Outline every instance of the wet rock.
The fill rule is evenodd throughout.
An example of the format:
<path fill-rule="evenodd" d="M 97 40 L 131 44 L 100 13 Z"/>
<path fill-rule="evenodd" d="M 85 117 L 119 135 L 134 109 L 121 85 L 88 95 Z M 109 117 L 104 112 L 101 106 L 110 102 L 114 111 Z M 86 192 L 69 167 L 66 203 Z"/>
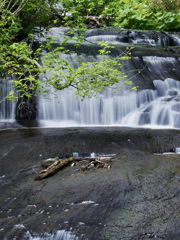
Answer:
<path fill-rule="evenodd" d="M 178 94 L 177 90 L 169 89 L 171 90 L 168 90 L 167 94 L 171 96 L 176 96 Z"/>
<path fill-rule="evenodd" d="M 175 98 L 171 97 L 165 97 L 160 101 L 165 102 L 169 102 L 173 100 Z"/>
<path fill-rule="evenodd" d="M 169 154 L 154 155 L 153 152 L 167 152 L 175 146 L 179 146 L 180 130 L 162 130 L 119 128 L 68 128 L 66 129 L 24 129 L 0 131 L 0 176 L 5 176 L 0 183 L 0 210 L 1 238 L 10 240 L 17 236 L 21 240 L 26 240 L 24 233 L 30 232 L 32 237 L 41 237 L 44 232 L 56 237 L 57 230 L 72 231 L 80 240 L 121 239 L 128 239 L 132 240 L 143 239 L 177 240 L 180 227 L 180 221 L 178 213 L 180 209 L 179 196 L 179 181 L 180 177 L 179 164 L 180 154 Z M 101 152 L 105 154 L 116 153 L 111 169 L 96 169 L 83 173 L 76 170 L 77 166 L 66 168 L 50 178 L 39 181 L 34 181 L 34 170 L 42 157 L 47 160 L 49 156 L 72 154 L 74 152 Z M 26 229 L 14 229 L 14 225 L 23 224 Z M 151 235 L 143 235 L 145 233 Z"/>
<path fill-rule="evenodd" d="M 174 152 L 175 154 L 176 150 L 176 147 L 175 149 L 174 147 L 170 149 L 169 152 Z"/>
<path fill-rule="evenodd" d="M 12 229 L 12 231 L 11 229 L 7 235 L 7 239 L 10 239 L 8 240 L 13 239 L 20 240 L 24 239 L 24 237 L 26 234 L 27 230 L 23 224 L 16 224 Z"/>
<path fill-rule="evenodd" d="M 30 100 L 25 98 L 21 99 L 21 98 L 19 99 L 16 105 L 16 108 L 15 113 L 17 122 L 21 124 L 21 122 L 28 121 L 32 121 L 36 120 L 38 114 L 37 103 L 37 99 L 36 97 L 32 97 Z"/>

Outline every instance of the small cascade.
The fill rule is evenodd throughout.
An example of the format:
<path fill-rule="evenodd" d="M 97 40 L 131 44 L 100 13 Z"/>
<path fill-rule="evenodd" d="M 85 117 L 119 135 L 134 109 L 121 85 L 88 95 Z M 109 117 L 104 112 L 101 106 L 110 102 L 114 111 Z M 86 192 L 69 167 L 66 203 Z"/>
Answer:
<path fill-rule="evenodd" d="M 175 149 L 175 153 L 176 153 L 180 154 L 180 147 L 176 147 Z"/>
<path fill-rule="evenodd" d="M 155 91 L 157 95 L 158 96 L 151 101 L 145 103 L 141 102 L 140 106 L 135 111 L 131 112 L 126 116 L 122 119 L 121 123 L 123 124 L 132 125 L 134 122 L 134 125 L 139 126 L 139 125 L 144 126 L 142 125 L 153 127 L 169 127 L 180 128 L 180 82 L 176 81 L 172 79 L 166 79 L 164 82 L 159 80 L 155 80 L 154 83 L 156 89 Z"/>
<path fill-rule="evenodd" d="M 28 231 L 26 234 L 25 239 L 28 239 L 26 238 L 27 236 L 29 240 L 79 240 L 79 238 L 77 237 L 71 232 L 63 230 L 58 230 L 57 232 L 53 234 L 47 233 L 45 233 L 41 236 L 32 237 Z"/>
<path fill-rule="evenodd" d="M 51 126 L 93 126 L 97 125 L 99 126 L 103 125 L 116 126 L 128 126 L 135 127 L 139 126 L 160 127 L 170 127 L 180 128 L 180 82 L 176 81 L 173 79 L 168 78 L 164 82 L 160 80 L 154 80 L 155 90 L 150 89 L 129 93 L 126 95 L 115 95 L 112 89 L 108 89 L 106 93 L 100 94 L 99 98 L 94 97 L 91 99 L 86 99 L 82 102 L 80 98 L 74 96 L 73 91 L 64 91 L 59 97 L 52 100 L 41 100 L 40 114 L 41 118 L 41 123 L 47 125 L 51 124 Z"/>
<path fill-rule="evenodd" d="M 154 153 L 154 155 L 162 155 L 160 156 L 165 155 L 170 155 L 174 154 L 172 155 L 180 154 L 180 147 L 174 147 L 169 150 L 169 151 L 161 153 Z"/>
<path fill-rule="evenodd" d="M 11 101 L 5 100 L 0 103 L 0 121 L 14 121 L 15 117 L 15 103 L 14 103 Z M 8 78 L 6 79 L 1 79 L 0 82 L 0 101 L 6 98 L 6 97 L 13 89 L 13 85 L 11 81 L 12 80 Z"/>
<path fill-rule="evenodd" d="M 148 56 L 144 56 L 143 59 L 144 62 L 148 63 L 148 69 L 151 74 L 155 76 L 161 76 L 161 79 L 171 78 L 174 75 L 179 75 L 180 77 L 180 73 L 179 62 L 174 58 L 170 57 L 166 57 Z"/>
<path fill-rule="evenodd" d="M 180 38 L 178 34 L 172 34 L 168 32 L 149 31 L 133 30 L 129 30 L 115 29 L 117 30 L 110 28 L 106 29 L 101 29 L 91 30 L 87 31 L 86 38 L 88 41 L 92 42 L 96 42 L 96 43 L 100 41 L 114 42 L 126 44 L 144 45 L 161 46 L 179 46 L 180 44 Z"/>

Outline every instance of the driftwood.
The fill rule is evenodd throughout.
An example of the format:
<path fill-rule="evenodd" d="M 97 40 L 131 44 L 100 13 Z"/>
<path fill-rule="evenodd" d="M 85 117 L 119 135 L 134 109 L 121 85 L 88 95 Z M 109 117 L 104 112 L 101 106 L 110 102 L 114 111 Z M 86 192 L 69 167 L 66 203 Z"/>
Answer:
<path fill-rule="evenodd" d="M 106 163 L 107 162 L 101 161 L 101 160 L 97 158 L 95 159 L 94 157 L 93 161 L 91 157 L 91 161 L 86 165 L 81 167 L 80 171 L 84 171 L 82 172 L 89 170 L 94 167 L 99 168 L 105 168 L 110 169 L 111 167 L 112 166 Z M 108 160 L 109 163 L 111 161 L 112 163 L 111 159 L 102 159 L 104 160 Z"/>
<path fill-rule="evenodd" d="M 43 170 L 36 174 L 35 179 L 35 180 L 39 180 L 49 177 L 49 176 L 54 174 L 61 169 L 73 162 L 74 158 L 72 157 L 69 158 L 63 161 L 59 160 L 58 160 L 48 167 L 47 169 Z"/>
<path fill-rule="evenodd" d="M 48 177 L 54 174 L 65 167 L 70 166 L 68 165 L 75 166 L 77 162 L 87 161 L 89 163 L 80 168 L 79 171 L 83 171 L 83 172 L 91 169 L 95 167 L 98 168 L 107 168 L 107 169 L 111 168 L 111 165 L 109 165 L 110 161 L 112 164 L 112 159 L 115 155 L 116 154 L 112 154 L 110 155 L 105 155 L 93 158 L 94 157 L 86 158 L 77 158 L 71 157 L 63 161 L 59 160 L 56 161 L 50 165 L 50 166 L 36 174 L 35 176 L 35 180 L 40 180 Z"/>

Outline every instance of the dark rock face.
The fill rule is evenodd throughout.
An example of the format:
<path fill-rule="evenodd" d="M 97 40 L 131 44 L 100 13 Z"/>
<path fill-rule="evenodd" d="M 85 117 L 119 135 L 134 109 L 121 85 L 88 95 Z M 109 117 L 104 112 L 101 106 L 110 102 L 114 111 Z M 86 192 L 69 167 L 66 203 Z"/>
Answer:
<path fill-rule="evenodd" d="M 16 105 L 16 121 L 19 123 L 25 122 L 28 123 L 28 121 L 32 121 L 36 120 L 37 116 L 38 116 L 37 101 L 36 97 L 32 97 L 30 100 L 24 99 L 19 99 Z"/>
<path fill-rule="evenodd" d="M 1 239 L 10 240 L 14 238 L 21 240 L 32 239 L 36 236 L 43 236 L 43 233 L 55 234 L 59 230 L 71 231 L 81 240 L 105 240 L 130 239 L 128 240 L 147 239 L 176 240 L 179 236 L 180 223 L 178 214 L 180 209 L 180 190 L 179 185 L 180 173 L 179 162 L 180 154 L 153 154 L 165 152 L 179 145 L 180 132 L 176 130 L 161 130 L 118 128 L 68 128 L 66 129 L 34 129 L 4 130 L 0 132 L 0 190 L 1 194 L 0 203 L 0 229 Z M 108 154 L 117 153 L 111 169 L 102 169 L 90 171 L 83 173 L 78 171 L 78 166 L 67 168 L 53 176 L 41 181 L 34 181 L 35 171 L 40 171 L 40 162 L 44 159 L 57 156 L 61 157 L 72 154 L 73 152 L 86 153 L 94 152 Z M 63 239 L 58 237 L 52 239 Z"/>
<path fill-rule="evenodd" d="M 168 95 L 173 96 L 173 97 L 178 95 L 178 92 L 175 90 L 172 89 L 168 91 Z"/>

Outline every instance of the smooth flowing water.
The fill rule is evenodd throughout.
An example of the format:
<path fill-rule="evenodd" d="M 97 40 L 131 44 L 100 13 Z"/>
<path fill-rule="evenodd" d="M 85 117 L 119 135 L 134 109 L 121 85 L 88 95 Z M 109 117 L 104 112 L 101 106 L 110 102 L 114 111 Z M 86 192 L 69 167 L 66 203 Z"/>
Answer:
<path fill-rule="evenodd" d="M 3 101 L 6 97 L 13 89 L 13 85 L 10 78 L 6 78 L 8 79 L 0 79 L 0 102 L 2 99 L 2 102 L 0 104 L 0 121 L 14 121 L 15 119 L 15 103 L 14 103 L 11 101 Z"/>
<path fill-rule="evenodd" d="M 58 99 L 56 97 L 51 101 L 47 101 L 41 100 L 40 105 L 40 118 L 42 125 L 53 124 L 50 126 L 79 126 L 77 125 L 83 126 L 87 125 L 91 126 L 96 125 L 125 126 L 164 127 L 162 126 L 179 128 L 180 124 L 179 120 L 180 114 L 180 82 L 179 82 L 169 78 L 164 81 L 158 80 L 153 81 L 156 90 L 142 90 L 136 93 L 127 93 L 127 95 L 120 96 L 114 95 L 112 89 L 107 90 L 106 94 L 100 94 L 99 98 L 94 97 L 91 99 L 81 101 L 81 99 L 74 96 L 73 91 L 63 92 Z"/>
<path fill-rule="evenodd" d="M 132 91 L 122 82 L 122 89 L 117 91 L 116 86 L 100 93 L 98 97 L 94 97 L 82 100 L 80 97 L 76 97 L 72 88 L 58 93 L 58 97 L 53 95 L 48 95 L 50 100 L 39 97 L 38 113 L 39 111 L 38 119 L 40 126 L 49 127 L 86 126 L 126 126 L 135 127 L 139 126 L 150 127 L 156 127 L 180 128 L 179 118 L 180 110 L 179 94 L 180 88 L 179 84 L 180 76 L 180 35 L 177 33 L 172 33 L 153 31 L 137 31 L 114 29 L 99 30 L 94 29 L 88 31 L 84 42 L 78 50 L 78 57 L 84 61 L 98 61 L 100 57 L 98 53 L 99 48 L 97 43 L 102 40 L 116 43 L 116 50 L 111 52 L 111 56 L 116 56 L 125 51 L 126 47 L 133 46 L 131 59 L 123 62 L 122 71 L 128 74 L 127 80 L 131 79 L 133 83 L 132 87 L 139 86 L 138 91 Z M 0 121 L 7 121 L 15 119 L 15 104 L 6 101 L 0 104 Z M 57 46 L 66 33 L 67 28 L 54 28 L 47 34 L 55 38 L 54 46 Z M 1 100 L 12 90 L 12 85 L 10 80 L 1 80 L 0 85 Z M 76 67 L 78 66 L 78 62 L 69 54 L 61 55 Z M 74 49 L 72 40 L 68 46 L 72 51 Z M 44 41 L 44 38 L 40 37 L 37 41 Z"/>
<path fill-rule="evenodd" d="M 98 30 L 92 30 L 87 32 L 86 40 L 79 50 L 78 57 L 84 61 L 95 61 L 99 59 L 96 43 L 103 40 L 109 42 L 115 42 L 117 45 L 116 49 L 117 53 L 114 52 L 110 55 L 114 56 L 123 52 L 126 46 L 136 46 L 132 53 L 132 57 L 130 60 L 123 62 L 122 71 L 130 73 L 127 79 L 133 80 L 133 86 L 139 86 L 139 91 L 130 91 L 122 82 L 122 90 L 120 91 L 114 88 L 110 88 L 105 91 L 100 93 L 98 97 L 94 97 L 82 101 L 81 97 L 76 97 L 72 89 L 61 91 L 56 97 L 49 95 L 50 100 L 41 98 L 39 102 L 39 121 L 42 126 L 60 127 L 75 126 L 131 126 L 135 127 L 139 126 L 150 127 L 160 127 L 179 128 L 180 126 L 178 119 L 180 113 L 179 104 L 179 94 L 180 86 L 178 80 L 180 80 L 180 56 L 176 52 L 180 43 L 180 38 L 178 34 L 174 34 L 155 32 L 121 31 L 111 29 L 102 31 Z M 56 45 L 60 40 L 58 37 L 59 34 L 64 35 L 65 28 L 54 28 L 51 34 L 55 39 Z M 79 64 L 72 58 L 67 53 L 62 56 L 74 64 L 75 67 Z M 137 69 L 141 69 L 140 74 L 137 74 Z M 169 47 L 175 47 L 175 50 Z"/>

